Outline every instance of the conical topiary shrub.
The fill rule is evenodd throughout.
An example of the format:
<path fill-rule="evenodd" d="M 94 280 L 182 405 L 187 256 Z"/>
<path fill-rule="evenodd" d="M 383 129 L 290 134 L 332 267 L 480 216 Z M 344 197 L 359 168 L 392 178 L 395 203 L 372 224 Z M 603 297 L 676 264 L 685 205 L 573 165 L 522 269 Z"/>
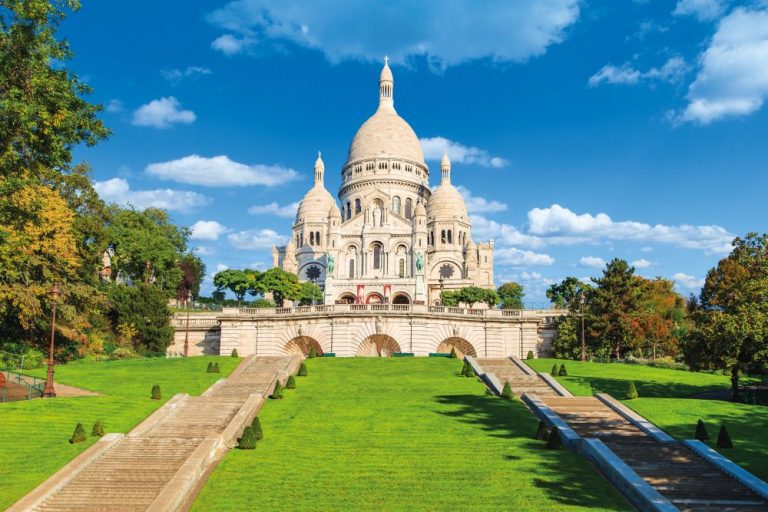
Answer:
<path fill-rule="evenodd" d="M 695 435 L 695 439 L 702 441 L 708 441 L 710 438 L 706 427 L 703 421 L 699 419 L 696 426 Z"/>
<path fill-rule="evenodd" d="M 556 363 L 555 363 L 552 368 L 550 374 L 553 376 L 558 376 L 559 374 L 559 365 Z"/>
<path fill-rule="evenodd" d="M 560 367 L 558 374 L 560 376 L 566 376 L 568 375 L 566 369 L 565 364 L 562 364 Z"/>
<path fill-rule="evenodd" d="M 514 398 L 514 395 L 510 384 L 508 381 L 504 383 L 503 389 L 501 395 L 504 398 L 510 400 Z"/>
<path fill-rule="evenodd" d="M 527 354 L 526 359 L 530 360 L 534 359 L 534 354 L 532 350 L 529 350 Z"/>
<path fill-rule="evenodd" d="M 311 346 L 307 357 L 310 358 L 316 358 L 317 356 L 317 352 L 314 346 Z"/>
<path fill-rule="evenodd" d="M 627 388 L 626 397 L 628 399 L 635 399 L 639 397 L 634 381 L 630 381 Z"/>
<path fill-rule="evenodd" d="M 160 400 L 161 398 L 161 389 L 159 385 L 155 383 L 151 389 L 151 399 L 154 400 Z"/>
<path fill-rule="evenodd" d="M 456 351 L 454 347 L 452 347 L 449 356 L 449 358 L 454 359 L 458 358 L 457 357 Z"/>
<path fill-rule="evenodd" d="M 86 432 L 82 424 L 83 423 L 78 423 L 71 438 L 69 440 L 70 444 L 82 442 L 86 440 L 87 436 Z"/>
<path fill-rule="evenodd" d="M 535 438 L 541 440 L 547 440 L 549 436 L 549 431 L 544 421 L 540 421 L 538 425 L 538 426 Z"/>
<path fill-rule="evenodd" d="M 295 379 L 293 375 L 289 375 L 287 379 L 285 387 L 287 389 L 295 389 L 296 387 L 296 383 Z"/>
<path fill-rule="evenodd" d="M 105 433 L 103 425 L 101 421 L 97 420 L 94 424 L 92 428 L 91 436 L 94 437 L 101 437 L 105 435 Z"/>
<path fill-rule="evenodd" d="M 251 425 L 256 441 L 262 440 L 264 436 L 261 423 L 259 418 L 260 417 L 256 416 L 253 421 Z"/>
<path fill-rule="evenodd" d="M 233 349 L 231 353 L 231 357 L 235 358 L 239 357 L 238 354 L 236 347 L 235 349 Z"/>
<path fill-rule="evenodd" d="M 244 430 L 241 438 L 239 439 L 238 446 L 239 449 L 247 450 L 256 449 L 256 439 L 253 430 L 251 426 L 247 426 Z"/>
<path fill-rule="evenodd" d="M 547 439 L 546 448 L 551 449 L 559 449 L 561 445 L 561 440 L 559 430 L 557 426 L 553 426 L 551 430 Z"/>
<path fill-rule="evenodd" d="M 732 441 L 728 432 L 726 428 L 725 424 L 722 424 L 718 434 L 717 443 L 717 447 L 722 448 L 733 448 Z"/>
<path fill-rule="evenodd" d="M 214 373 L 213 364 L 213 362 L 209 362 L 207 366 L 207 373 Z"/>
<path fill-rule="evenodd" d="M 465 376 L 468 377 L 476 377 L 476 374 L 472 365 L 468 364 L 465 372 Z"/>
<path fill-rule="evenodd" d="M 214 362 L 213 365 L 213 372 L 211 373 L 220 373 L 219 363 L 218 362 Z"/>
<path fill-rule="evenodd" d="M 283 394 L 283 388 L 279 380 L 277 380 L 273 391 L 271 397 L 273 399 L 281 399 L 284 397 Z"/>
<path fill-rule="evenodd" d="M 468 364 L 466 361 L 463 361 L 463 365 L 460 371 L 460 375 L 463 376 L 467 375 L 466 374 L 466 371 Z"/>
<path fill-rule="evenodd" d="M 303 363 L 301 363 L 299 368 L 298 371 L 297 375 L 300 376 L 304 377 L 308 375 L 308 371 L 306 365 Z"/>

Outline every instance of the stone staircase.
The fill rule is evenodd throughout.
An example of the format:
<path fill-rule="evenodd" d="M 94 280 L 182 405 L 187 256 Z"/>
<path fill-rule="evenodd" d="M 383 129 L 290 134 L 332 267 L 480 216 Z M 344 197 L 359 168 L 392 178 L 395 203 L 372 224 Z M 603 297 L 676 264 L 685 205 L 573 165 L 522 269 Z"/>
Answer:
<path fill-rule="evenodd" d="M 251 357 L 242 362 L 228 379 L 219 381 L 199 397 L 176 395 L 126 436 L 109 434 L 10 508 L 9 512 L 31 511 L 50 512 L 100 511 L 121 512 L 179 510 L 191 499 L 212 466 L 234 443 L 236 438 L 257 412 L 266 396 L 270 394 L 277 379 L 283 381 L 299 367 L 299 356 L 279 357 Z"/>
<path fill-rule="evenodd" d="M 498 379 L 502 387 L 505 382 L 509 382 L 515 396 L 519 397 L 524 393 L 535 394 L 539 396 L 558 396 L 557 392 L 535 373 L 531 374 L 525 372 L 514 362 L 508 358 L 478 358 L 478 362 L 485 372 L 494 374 Z"/>

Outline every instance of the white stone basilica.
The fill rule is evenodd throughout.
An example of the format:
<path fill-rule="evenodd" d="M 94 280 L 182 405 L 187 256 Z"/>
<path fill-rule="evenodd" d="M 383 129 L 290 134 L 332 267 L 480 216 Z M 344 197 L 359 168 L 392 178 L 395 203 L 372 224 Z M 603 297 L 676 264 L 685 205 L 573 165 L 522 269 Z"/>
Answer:
<path fill-rule="evenodd" d="M 447 155 L 442 158 L 440 185 L 432 191 L 429 185 L 429 173 L 418 138 L 408 123 L 395 112 L 393 97 L 394 82 L 390 67 L 385 62 L 379 81 L 379 105 L 377 110 L 360 128 L 351 143 L 346 163 L 342 169 L 342 183 L 338 193 L 341 209 L 324 185 L 324 163 L 319 155 L 315 163 L 314 184 L 299 205 L 290 241 L 286 246 L 273 248 L 273 265 L 298 274 L 300 281 L 313 281 L 323 289 L 326 304 L 347 303 L 439 304 L 441 289 L 451 290 L 470 286 L 493 288 L 493 241 L 476 245 L 471 236 L 471 225 L 463 198 L 451 181 L 451 165 Z"/>

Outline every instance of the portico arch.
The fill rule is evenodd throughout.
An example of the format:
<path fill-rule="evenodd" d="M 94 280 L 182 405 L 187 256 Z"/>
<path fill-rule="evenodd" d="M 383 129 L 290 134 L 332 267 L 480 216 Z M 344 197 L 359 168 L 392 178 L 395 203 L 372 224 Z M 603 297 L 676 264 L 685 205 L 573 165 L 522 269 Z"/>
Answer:
<path fill-rule="evenodd" d="M 376 292 L 372 292 L 367 295 L 365 301 L 366 304 L 379 304 L 384 303 L 384 298 L 381 294 Z"/>
<path fill-rule="evenodd" d="M 383 334 L 375 334 L 365 338 L 358 348 L 356 355 L 364 357 L 388 357 L 397 352 L 401 352 L 400 346 L 395 339 L 390 336 Z"/>
<path fill-rule="evenodd" d="M 291 355 L 300 355 L 304 357 L 308 356 L 311 347 L 314 347 L 317 355 L 322 355 L 323 351 L 319 342 L 314 338 L 307 336 L 297 336 L 286 343 L 284 347 L 285 353 Z"/>
<path fill-rule="evenodd" d="M 441 353 L 450 353 L 453 348 L 456 352 L 457 355 L 460 359 L 466 355 L 474 357 L 477 357 L 477 352 L 471 343 L 467 340 L 463 338 L 454 336 L 444 339 L 438 346 L 436 352 Z"/>
<path fill-rule="evenodd" d="M 357 298 L 354 294 L 350 293 L 345 293 L 341 295 L 340 295 L 336 302 L 337 303 L 348 304 L 352 304 L 356 303 L 357 299 Z"/>
<path fill-rule="evenodd" d="M 404 293 L 401 292 L 394 295 L 392 302 L 393 304 L 402 305 L 406 305 L 411 303 L 411 301 L 408 295 Z"/>

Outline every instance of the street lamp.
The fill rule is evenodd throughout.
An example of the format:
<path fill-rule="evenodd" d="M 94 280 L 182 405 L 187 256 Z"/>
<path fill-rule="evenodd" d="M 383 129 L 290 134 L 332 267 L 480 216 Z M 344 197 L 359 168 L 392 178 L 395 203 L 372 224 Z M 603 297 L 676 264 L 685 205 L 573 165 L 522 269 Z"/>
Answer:
<path fill-rule="evenodd" d="M 56 397 L 56 393 L 54 385 L 54 340 L 57 302 L 61 293 L 58 283 L 54 283 L 51 288 L 50 293 L 52 304 L 52 316 L 49 355 L 46 384 L 43 393 L 43 397 L 49 398 Z"/>
<path fill-rule="evenodd" d="M 579 296 L 580 307 L 581 319 L 581 336 L 582 340 L 581 361 L 586 363 L 586 353 L 585 330 L 585 325 L 584 306 L 586 302 L 586 296 L 584 291 L 582 290 Z"/>
<path fill-rule="evenodd" d="M 442 297 L 444 286 L 444 279 L 441 275 L 439 278 L 440 296 L 440 304 L 442 307 L 443 303 L 442 304 L 443 297 Z"/>

